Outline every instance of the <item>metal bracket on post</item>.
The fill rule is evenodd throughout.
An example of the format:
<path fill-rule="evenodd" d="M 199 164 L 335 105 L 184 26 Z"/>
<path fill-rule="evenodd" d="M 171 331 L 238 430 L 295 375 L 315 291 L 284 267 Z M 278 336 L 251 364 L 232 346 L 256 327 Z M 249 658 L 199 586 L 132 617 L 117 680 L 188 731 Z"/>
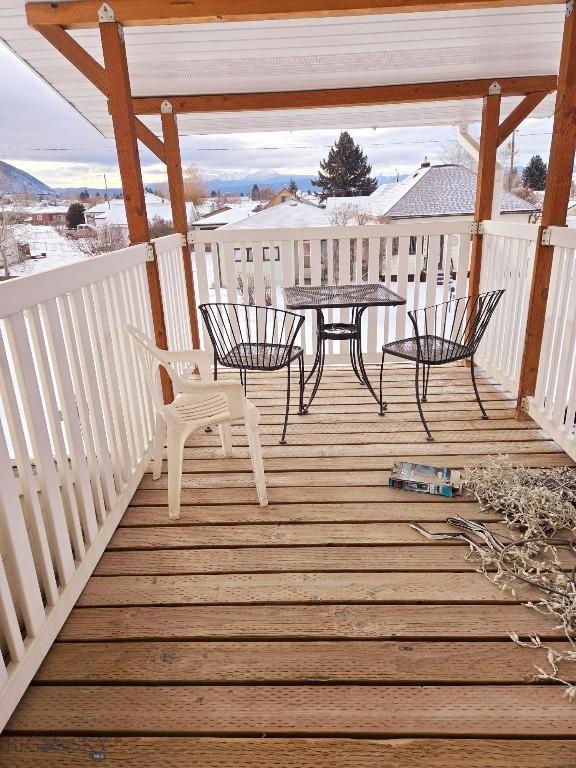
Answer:
<path fill-rule="evenodd" d="M 161 103 L 161 107 L 160 110 L 162 114 L 170 114 L 173 112 L 173 108 L 171 102 L 167 100 L 165 100 Z"/>
<path fill-rule="evenodd" d="M 501 95 L 501 87 L 498 81 L 493 81 L 489 87 L 488 91 L 488 95 Z"/>
<path fill-rule="evenodd" d="M 566 9 L 565 13 L 567 19 L 568 18 L 572 16 L 574 9 L 574 0 L 567 0 L 566 5 Z"/>
<path fill-rule="evenodd" d="M 188 244 L 187 235 L 182 233 L 180 235 L 181 240 L 181 244 L 180 242 L 181 247 L 186 247 Z"/>
<path fill-rule="evenodd" d="M 529 399 L 528 397 L 524 397 L 521 401 L 521 408 L 522 412 L 527 413 L 529 413 Z"/>
<path fill-rule="evenodd" d="M 484 227 L 482 221 L 474 221 L 470 223 L 470 235 L 484 235 Z"/>
<path fill-rule="evenodd" d="M 105 3 L 99 8 L 98 15 L 98 19 L 100 23 L 111 23 L 115 22 L 115 15 L 113 10 L 111 6 Z"/>
<path fill-rule="evenodd" d="M 194 245 L 194 235 L 193 231 L 189 231 L 186 236 L 187 243 L 191 246 Z"/>
<path fill-rule="evenodd" d="M 147 252 L 146 253 L 146 261 L 149 262 L 154 262 L 155 260 L 155 252 L 154 247 L 152 243 L 148 243 L 146 247 Z"/>
<path fill-rule="evenodd" d="M 551 245 L 552 233 L 551 227 L 547 227 L 542 230 L 541 235 L 541 244 L 547 246 Z"/>

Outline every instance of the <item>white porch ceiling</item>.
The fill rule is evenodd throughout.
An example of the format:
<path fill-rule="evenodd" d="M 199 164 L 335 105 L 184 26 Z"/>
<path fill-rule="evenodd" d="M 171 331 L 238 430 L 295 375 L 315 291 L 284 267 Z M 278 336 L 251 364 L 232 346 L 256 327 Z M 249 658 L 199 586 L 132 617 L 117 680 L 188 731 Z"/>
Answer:
<path fill-rule="evenodd" d="M 245 22 L 186 26 L 128 27 L 125 31 L 133 95 L 142 96 L 240 93 L 380 85 L 554 74 L 558 71 L 565 8 L 564 4 L 469 11 L 457 11 L 281 21 Z M 221 113 L 179 116 L 180 134 L 198 134 L 311 129 L 455 124 L 479 122 L 483 102 L 476 99 L 350 108 Z M 26 26 L 24 0 L 0 0 L 0 38 L 107 137 L 113 134 L 105 98 L 35 31 Z M 70 33 L 94 58 L 103 63 L 98 30 L 78 30 Z M 552 94 L 532 114 L 541 118 L 553 114 L 554 98 Z M 505 117 L 521 99 L 509 97 L 502 100 L 502 113 Z M 160 134 L 160 118 L 142 115 L 141 120 Z"/>

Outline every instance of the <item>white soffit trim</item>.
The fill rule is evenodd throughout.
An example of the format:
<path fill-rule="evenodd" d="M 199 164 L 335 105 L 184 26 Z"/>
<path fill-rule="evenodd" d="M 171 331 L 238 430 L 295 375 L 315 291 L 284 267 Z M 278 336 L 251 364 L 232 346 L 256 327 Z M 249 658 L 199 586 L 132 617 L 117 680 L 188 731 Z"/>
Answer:
<path fill-rule="evenodd" d="M 318 19 L 126 28 L 125 32 L 133 94 L 139 96 L 253 92 L 346 87 L 552 74 L 558 71 L 565 5 L 558 5 Z M 325 110 L 281 110 L 270 112 L 197 115 L 179 117 L 179 132 L 200 134 L 307 129 L 453 124 L 480 121 L 481 99 L 463 102 L 443 102 Z M 113 134 L 105 98 L 53 48 L 40 35 L 26 25 L 24 0 L 2 0 L 0 7 L 0 38 L 107 137 Z M 77 30 L 71 34 L 93 57 L 102 62 L 98 30 Z M 538 107 L 533 116 L 548 116 L 553 113 L 554 97 L 550 96 Z M 503 99 L 504 117 L 519 99 Z M 154 130 L 159 131 L 159 118 L 144 118 Z"/>

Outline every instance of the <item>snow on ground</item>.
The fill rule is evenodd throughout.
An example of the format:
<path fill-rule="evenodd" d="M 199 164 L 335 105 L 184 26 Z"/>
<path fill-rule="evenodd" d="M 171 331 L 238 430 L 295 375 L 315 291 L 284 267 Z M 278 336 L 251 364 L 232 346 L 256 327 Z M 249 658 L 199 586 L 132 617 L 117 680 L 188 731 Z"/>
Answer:
<path fill-rule="evenodd" d="M 76 241 L 63 237 L 57 230 L 50 226 L 38 226 L 26 224 L 15 227 L 15 233 L 18 240 L 29 245 L 31 255 L 38 257 L 42 254 L 46 254 L 45 258 L 28 259 L 22 263 L 11 265 L 11 272 L 15 275 L 22 276 L 63 266 L 89 258 L 77 248 Z"/>

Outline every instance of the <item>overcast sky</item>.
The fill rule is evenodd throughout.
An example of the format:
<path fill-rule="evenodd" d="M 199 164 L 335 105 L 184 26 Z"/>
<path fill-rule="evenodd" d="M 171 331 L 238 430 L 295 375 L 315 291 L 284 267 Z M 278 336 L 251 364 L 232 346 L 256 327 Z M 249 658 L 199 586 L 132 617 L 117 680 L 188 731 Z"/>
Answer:
<path fill-rule="evenodd" d="M 0 102 L 3 106 L 0 128 L 0 158 L 33 174 L 50 186 L 104 186 L 103 173 L 107 176 L 108 186 L 120 186 L 113 139 L 106 139 L 24 64 L 0 44 Z M 239 177 L 255 173 L 316 174 L 320 161 L 338 136 L 338 126 L 332 131 L 315 131 L 181 137 L 183 163 L 198 163 L 206 177 Z M 366 152 L 376 174 L 382 175 L 405 174 L 418 166 L 426 155 L 431 162 L 447 161 L 447 152 L 456 145 L 454 128 L 448 127 L 420 127 L 405 129 L 364 129 L 351 132 Z M 541 154 L 547 163 L 551 128 L 550 120 L 529 120 L 524 122 L 517 138 L 517 165 L 524 165 L 533 154 Z M 141 154 L 145 183 L 164 182 L 164 169 L 147 150 Z"/>

